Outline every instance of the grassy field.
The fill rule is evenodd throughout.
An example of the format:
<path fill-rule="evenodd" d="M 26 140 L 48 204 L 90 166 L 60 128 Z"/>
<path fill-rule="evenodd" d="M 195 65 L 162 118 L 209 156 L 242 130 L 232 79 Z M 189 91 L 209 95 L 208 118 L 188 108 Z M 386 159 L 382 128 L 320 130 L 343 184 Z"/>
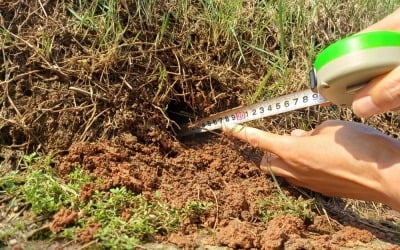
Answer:
<path fill-rule="evenodd" d="M 318 52 L 334 41 L 358 32 L 400 7 L 400 0 L 288 0 L 266 1 L 176 0 L 166 1 L 144 0 L 96 0 L 54 1 L 2 0 L 0 4 L 0 203 L 0 247 L 57 246 L 85 249 L 122 249 L 143 248 L 147 242 L 170 242 L 169 235 L 195 229 L 215 234 L 221 221 L 235 216 L 219 217 L 224 201 L 216 198 L 216 189 L 211 189 L 210 199 L 202 199 L 195 193 L 178 205 L 165 198 L 161 175 L 157 169 L 190 168 L 192 161 L 175 162 L 170 158 L 188 157 L 176 136 L 178 126 L 220 111 L 307 88 L 309 71 Z M 292 188 L 283 183 L 283 191 L 278 187 L 283 182 L 267 178 L 274 192 L 269 196 L 250 204 L 258 212 L 247 222 L 258 223 L 257 228 L 278 217 L 291 215 L 309 224 L 319 215 L 329 217 L 323 204 L 344 203 L 362 226 L 367 219 L 369 225 L 381 220 L 391 210 L 380 204 L 343 200 L 331 202 L 317 194 Z M 283 133 L 296 128 L 310 129 L 327 119 L 347 119 L 369 124 L 395 137 L 400 138 L 399 113 L 391 112 L 365 120 L 357 119 L 349 109 L 334 107 L 315 107 L 251 123 L 272 132 Z M 111 165 L 123 162 L 127 172 L 136 167 L 143 171 L 155 171 L 158 179 L 147 186 L 142 176 L 143 185 L 124 177 L 114 178 Z M 75 145 L 86 142 L 101 145 L 106 141 L 108 146 L 91 151 L 83 147 L 80 156 L 73 158 L 70 153 Z M 400 217 L 396 215 L 389 226 L 381 229 L 386 233 L 399 237 Z M 93 158 L 104 153 L 108 156 L 102 160 L 105 170 L 96 170 Z M 200 158 L 196 166 L 212 167 L 206 158 Z M 258 247 L 260 243 L 249 245 L 234 245 L 233 248 Z M 205 221 L 215 212 L 217 219 L 208 225 Z M 150 159 L 139 161 L 138 154 L 148 155 Z M 215 245 L 232 246 L 224 241 L 215 241 Z M 128 148 L 130 153 L 123 153 L 118 147 Z M 208 144 L 197 149 L 199 155 Z M 171 165 L 159 165 L 161 160 Z"/>

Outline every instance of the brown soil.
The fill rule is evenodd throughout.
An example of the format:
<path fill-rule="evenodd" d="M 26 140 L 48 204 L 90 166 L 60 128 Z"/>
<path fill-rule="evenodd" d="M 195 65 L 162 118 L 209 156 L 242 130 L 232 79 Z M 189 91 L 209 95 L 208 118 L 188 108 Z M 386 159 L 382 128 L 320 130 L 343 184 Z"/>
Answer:
<path fill-rule="evenodd" d="M 85 185 L 80 194 L 80 199 L 85 200 L 89 199 L 94 190 L 99 189 L 105 190 L 114 187 L 123 185 L 138 193 L 143 193 L 151 196 L 155 190 L 160 190 L 165 201 L 178 208 L 182 208 L 188 200 L 196 200 L 213 202 L 215 206 L 206 217 L 201 217 L 199 223 L 209 227 L 215 227 L 220 223 L 225 223 L 230 217 L 239 218 L 246 221 L 253 221 L 258 215 L 256 204 L 257 200 L 268 196 L 274 189 L 270 180 L 260 170 L 257 163 L 251 160 L 260 158 L 260 154 L 246 145 L 221 137 L 215 137 L 198 141 L 191 141 L 186 144 L 176 144 L 174 149 L 176 155 L 172 157 L 162 157 L 156 147 L 146 146 L 138 143 L 134 144 L 129 140 L 122 140 L 106 143 L 82 143 L 76 144 L 69 150 L 69 154 L 63 158 L 58 169 L 60 176 L 65 176 L 72 171 L 75 166 L 79 164 L 82 168 L 90 172 L 92 176 L 106 181 L 102 185 L 89 184 Z"/>
<path fill-rule="evenodd" d="M 79 143 L 74 145 L 60 163 L 58 171 L 61 176 L 66 176 L 78 163 L 93 176 L 107 181 L 101 185 L 87 184 L 81 192 L 81 199 L 87 200 L 96 189 L 106 190 L 112 187 L 123 185 L 138 193 L 142 193 L 151 198 L 156 190 L 161 191 L 163 199 L 179 209 L 189 200 L 209 201 L 214 204 L 207 213 L 193 220 L 186 220 L 178 231 L 163 240 L 190 249 L 205 243 L 226 246 L 237 249 L 259 248 L 270 249 L 299 249 L 326 248 L 337 249 L 342 246 L 350 247 L 367 244 L 378 238 L 390 241 L 396 239 L 396 234 L 387 233 L 381 236 L 382 231 L 372 227 L 363 227 L 353 222 L 353 226 L 343 226 L 335 219 L 324 216 L 316 216 L 309 222 L 290 216 L 278 217 L 267 223 L 260 220 L 257 201 L 267 197 L 276 191 L 274 185 L 265 173 L 261 172 L 256 159 L 260 159 L 261 153 L 237 141 L 221 136 L 211 136 L 202 139 L 192 138 L 184 144 L 173 143 L 174 155 L 161 156 L 157 148 L 135 142 L 132 137 L 125 135 L 114 141 L 91 143 Z M 215 229 L 215 236 L 205 236 L 198 233 L 201 228 Z M 84 232 L 81 237 L 91 237 L 90 233 Z"/>
<path fill-rule="evenodd" d="M 53 232 L 58 232 L 62 230 L 69 225 L 77 221 L 78 217 L 78 213 L 77 212 L 62 208 L 55 214 L 54 214 L 52 223 L 50 225 L 49 229 Z"/>
<path fill-rule="evenodd" d="M 80 231 L 79 237 L 79 241 L 82 243 L 87 243 L 93 240 L 94 238 L 94 236 L 101 227 L 101 224 L 99 223 L 92 223 L 90 224 L 89 224 L 86 230 L 81 232 Z"/>
<path fill-rule="evenodd" d="M 194 28 L 170 17 L 175 29 L 187 31 L 154 44 L 164 14 L 174 9 L 168 1 L 159 1 L 158 9 L 146 23 L 135 15 L 138 1 L 126 1 L 117 8 L 119 16 L 126 26 L 126 31 L 116 43 L 120 47 L 103 49 L 98 43 L 95 32 L 87 32 L 85 36 L 76 31 L 69 20 L 71 14 L 64 5 L 64 1 L 5 0 L 0 2 L 0 23 L 2 30 L 9 30 L 7 37 L 11 42 L 3 42 L 0 51 L 0 95 L 0 162 L 6 170 L 15 169 L 23 154 L 32 152 L 53 153 L 57 159 L 56 169 L 60 177 L 66 178 L 78 163 L 94 177 L 104 180 L 103 184 L 87 183 L 80 193 L 80 200 L 88 201 L 95 190 L 107 190 L 121 185 L 150 198 L 159 190 L 163 200 L 180 209 L 188 200 L 210 201 L 214 204 L 206 214 L 189 220 L 169 237 L 159 237 L 165 241 L 192 248 L 197 247 L 201 229 L 214 230 L 216 236 L 207 236 L 207 242 L 234 248 L 296 249 L 333 248 L 372 241 L 376 237 L 392 243 L 397 235 L 382 225 L 378 228 L 357 222 L 358 217 L 343 215 L 343 207 L 325 208 L 332 217 L 329 221 L 315 214 L 313 220 L 306 221 L 290 216 L 278 217 L 267 223 L 260 220 L 257 202 L 276 192 L 275 186 L 266 173 L 261 172 L 258 165 L 262 153 L 240 142 L 217 135 L 205 135 L 177 140 L 178 123 L 188 123 L 187 117 L 175 114 L 185 111 L 200 117 L 243 104 L 265 74 L 267 67 L 265 61 L 249 52 L 247 64 L 239 65 L 225 58 L 234 51 L 238 51 L 235 41 L 230 42 L 220 39 L 213 42 L 206 39 L 207 24 L 200 22 Z M 51 229 L 55 233 L 76 220 L 77 213 L 62 209 L 54 217 Z M 273 118 L 269 128 L 273 130 L 296 127 L 303 122 L 300 110 L 297 117 Z M 52 48 L 47 55 L 33 46 L 40 42 L 44 29 L 53 40 Z M 101 224 L 93 224 L 81 236 L 81 242 L 90 242 Z M 158 71 L 162 67 L 169 73 L 164 82 L 160 82 Z M 309 109 L 307 118 L 314 126 L 320 118 L 312 118 L 315 110 Z M 284 190 L 289 196 L 300 194 L 283 183 Z M 183 40 L 188 37 L 192 38 L 189 48 Z M 271 36 L 271 46 L 279 43 Z M 342 227 L 343 222 L 352 226 Z M 130 217 L 127 210 L 124 216 Z M 72 8 L 79 8 L 71 3 Z"/>

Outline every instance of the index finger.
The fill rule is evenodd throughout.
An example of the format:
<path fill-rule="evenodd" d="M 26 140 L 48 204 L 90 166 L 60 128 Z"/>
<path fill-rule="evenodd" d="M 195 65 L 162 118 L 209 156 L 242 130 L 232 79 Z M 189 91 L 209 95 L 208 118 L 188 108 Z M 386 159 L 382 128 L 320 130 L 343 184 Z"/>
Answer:
<path fill-rule="evenodd" d="M 273 153 L 279 156 L 282 156 L 282 153 L 290 151 L 291 146 L 293 143 L 293 139 L 291 136 L 283 135 L 279 135 L 271 133 L 261 130 L 255 128 L 242 126 L 242 125 L 235 124 L 233 125 L 228 125 L 223 127 L 223 131 L 227 134 L 235 137 L 250 144 L 251 145 Z"/>

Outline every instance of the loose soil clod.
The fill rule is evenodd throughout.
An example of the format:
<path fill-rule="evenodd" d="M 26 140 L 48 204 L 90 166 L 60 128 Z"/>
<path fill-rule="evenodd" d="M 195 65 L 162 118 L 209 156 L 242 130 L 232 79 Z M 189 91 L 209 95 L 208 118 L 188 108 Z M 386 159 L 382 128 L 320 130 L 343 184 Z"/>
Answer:
<path fill-rule="evenodd" d="M 78 218 L 78 214 L 77 212 L 66 209 L 61 209 L 53 216 L 53 220 L 49 228 L 51 231 L 56 233 L 62 230 L 67 226 L 75 222 Z"/>

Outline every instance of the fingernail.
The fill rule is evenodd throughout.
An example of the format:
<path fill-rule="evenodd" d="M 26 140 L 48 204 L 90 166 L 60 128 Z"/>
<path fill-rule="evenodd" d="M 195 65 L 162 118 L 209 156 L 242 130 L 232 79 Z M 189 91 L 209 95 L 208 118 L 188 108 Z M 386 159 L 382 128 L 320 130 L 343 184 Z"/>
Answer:
<path fill-rule="evenodd" d="M 378 106 L 374 103 L 371 97 L 372 96 L 364 96 L 364 97 L 354 100 L 352 105 L 354 113 L 358 116 L 363 117 L 369 117 L 380 112 L 380 110 Z"/>

